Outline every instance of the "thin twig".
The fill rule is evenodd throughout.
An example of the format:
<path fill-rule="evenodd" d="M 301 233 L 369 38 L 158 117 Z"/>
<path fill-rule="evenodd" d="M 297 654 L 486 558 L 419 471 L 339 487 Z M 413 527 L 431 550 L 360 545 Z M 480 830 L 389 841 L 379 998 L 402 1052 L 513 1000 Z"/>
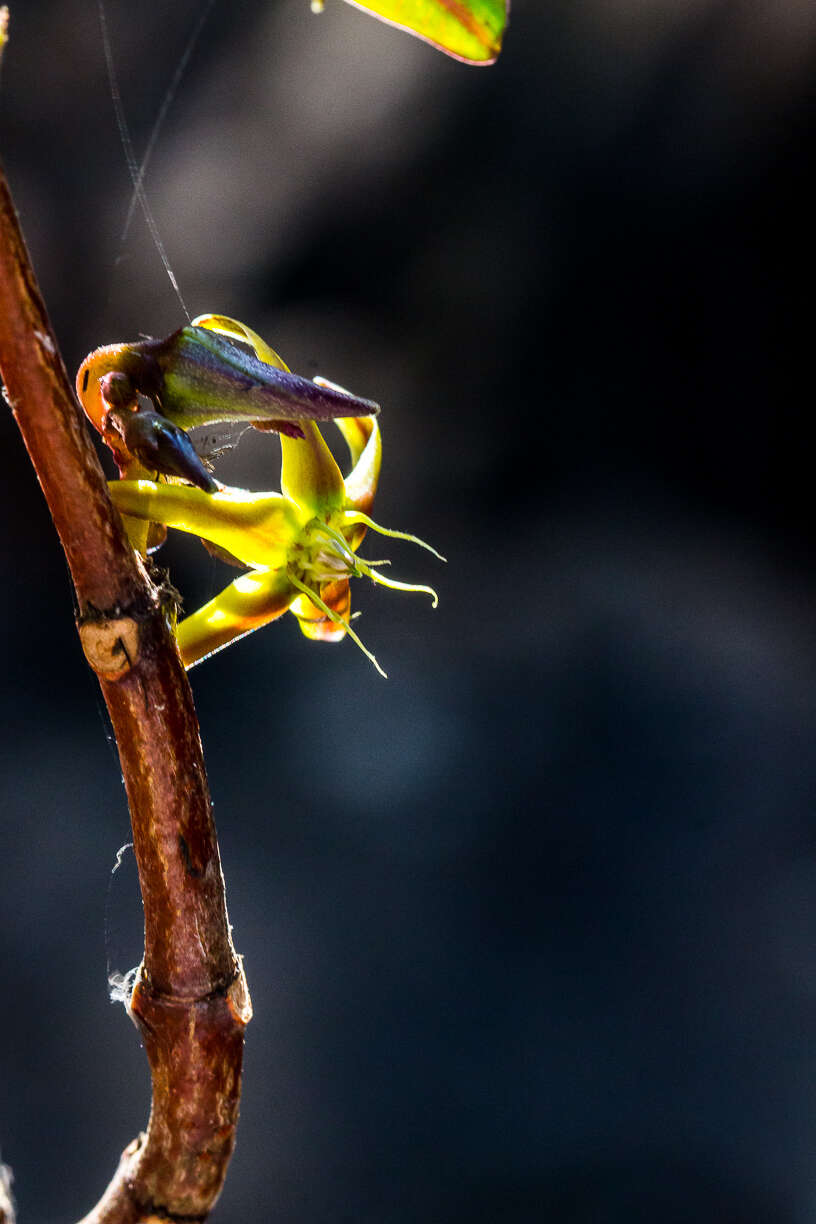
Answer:
<path fill-rule="evenodd" d="M 135 1224 L 156 1214 L 204 1220 L 220 1190 L 234 1143 L 238 1109 L 244 1030 L 252 1012 L 241 965 L 231 942 L 220 861 L 192 695 L 155 587 L 128 543 L 65 372 L 19 228 L 12 202 L 0 167 L 0 369 L 9 400 L 57 528 L 76 588 L 82 646 L 97 675 L 111 716 L 128 797 L 145 917 L 145 954 L 128 1006 L 142 1033 L 151 1069 L 153 1093 L 149 1129 L 129 1146 L 104 1197 L 82 1224 Z"/>

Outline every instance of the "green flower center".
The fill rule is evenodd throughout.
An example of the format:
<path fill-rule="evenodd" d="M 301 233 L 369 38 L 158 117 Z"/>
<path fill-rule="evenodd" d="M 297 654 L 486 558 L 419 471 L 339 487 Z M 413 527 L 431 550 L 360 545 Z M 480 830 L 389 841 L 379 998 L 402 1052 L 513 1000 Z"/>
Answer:
<path fill-rule="evenodd" d="M 345 538 L 338 530 L 315 516 L 306 524 L 287 554 L 287 574 L 318 590 L 321 584 L 359 575 L 364 572 Z"/>
<path fill-rule="evenodd" d="M 385 675 L 374 657 L 345 619 L 327 605 L 320 595 L 320 585 L 352 577 L 367 576 L 376 584 L 399 590 L 428 593 L 436 607 L 437 597 L 432 588 L 423 585 L 409 584 L 385 577 L 376 567 L 390 565 L 388 560 L 367 561 L 356 556 L 344 533 L 330 521 L 332 517 L 340 517 L 344 528 L 351 531 L 362 525 L 379 534 L 412 541 L 444 560 L 436 551 L 415 536 L 381 527 L 363 513 L 356 511 L 341 511 L 325 521 L 316 516 L 307 522 L 287 551 L 287 576 L 292 585 L 304 595 L 333 623 L 341 625 L 381 674 Z"/>

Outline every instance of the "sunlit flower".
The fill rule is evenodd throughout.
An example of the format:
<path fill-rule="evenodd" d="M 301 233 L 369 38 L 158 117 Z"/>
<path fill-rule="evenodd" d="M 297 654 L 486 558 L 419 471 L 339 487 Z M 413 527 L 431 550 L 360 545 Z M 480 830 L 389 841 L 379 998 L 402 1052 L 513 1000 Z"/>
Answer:
<path fill-rule="evenodd" d="M 385 562 L 364 561 L 356 553 L 367 531 L 411 541 L 436 552 L 414 536 L 382 528 L 369 517 L 381 466 L 381 439 L 375 416 L 336 420 L 351 453 L 352 471 L 345 479 L 314 422 L 300 421 L 303 438 L 281 436 L 282 456 L 281 493 L 254 493 L 239 488 L 219 487 L 213 494 L 188 485 L 140 480 L 110 482 L 111 495 L 122 514 L 190 532 L 211 542 L 249 569 L 201 609 L 178 623 L 176 640 L 187 668 L 290 610 L 296 615 L 303 633 L 312 640 L 338 641 L 348 634 L 380 671 L 384 673 L 351 626 L 349 578 L 365 575 L 378 584 L 396 589 L 429 593 L 436 607 L 436 595 L 430 587 L 399 582 L 380 572 Z M 261 361 L 281 361 L 250 329 L 219 316 L 209 316 L 202 323 L 251 343 Z"/>

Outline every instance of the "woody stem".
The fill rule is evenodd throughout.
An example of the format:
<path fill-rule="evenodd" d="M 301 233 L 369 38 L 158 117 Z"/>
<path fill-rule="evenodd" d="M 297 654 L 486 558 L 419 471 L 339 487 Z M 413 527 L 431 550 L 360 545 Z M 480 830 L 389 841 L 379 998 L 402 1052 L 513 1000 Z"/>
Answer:
<path fill-rule="evenodd" d="M 112 1183 L 84 1224 L 131 1224 L 152 1214 L 204 1220 L 220 1190 L 233 1146 L 237 1120 L 244 1033 L 251 1011 L 242 970 L 231 941 L 220 862 L 197 720 L 189 686 L 155 588 L 127 540 L 73 394 L 36 281 L 5 179 L 0 167 L 0 371 L 12 409 L 51 512 L 76 588 L 79 633 L 87 659 L 95 670 L 110 713 L 126 787 L 145 915 L 145 953 L 128 1007 L 142 1030 L 152 1076 L 153 1092 L 149 1129 L 126 1149 Z"/>

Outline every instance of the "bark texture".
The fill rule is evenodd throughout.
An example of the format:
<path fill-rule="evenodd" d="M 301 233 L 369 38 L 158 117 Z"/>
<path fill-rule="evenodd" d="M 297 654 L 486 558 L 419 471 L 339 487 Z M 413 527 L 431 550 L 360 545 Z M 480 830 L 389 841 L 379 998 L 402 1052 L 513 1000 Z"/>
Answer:
<path fill-rule="evenodd" d="M 79 633 L 85 655 L 97 674 L 114 729 L 129 803 L 145 918 L 145 954 L 128 1006 L 141 1030 L 152 1074 L 152 1107 L 147 1131 L 126 1148 L 110 1187 L 83 1224 L 205 1218 L 221 1188 L 235 1140 L 244 1034 L 251 1007 L 242 968 L 231 941 L 222 874 L 197 720 L 189 685 L 162 607 L 162 599 L 127 540 L 61 360 L 0 167 L 0 370 L 8 399 L 36 471 L 66 555 L 77 594 Z"/>

